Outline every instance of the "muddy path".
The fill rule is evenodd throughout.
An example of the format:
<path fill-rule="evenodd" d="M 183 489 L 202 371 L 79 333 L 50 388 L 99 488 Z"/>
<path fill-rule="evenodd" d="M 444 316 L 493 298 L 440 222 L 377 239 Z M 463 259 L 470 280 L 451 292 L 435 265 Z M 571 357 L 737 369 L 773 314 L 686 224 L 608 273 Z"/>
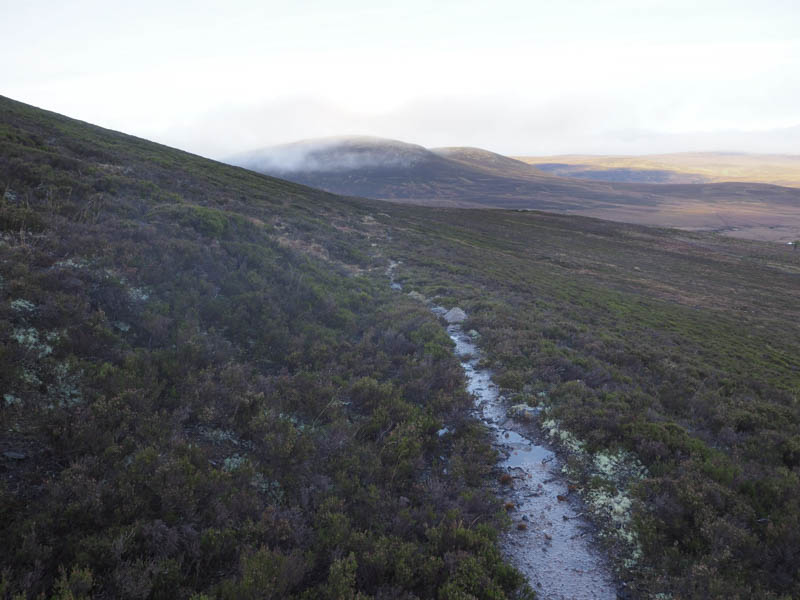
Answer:
<path fill-rule="evenodd" d="M 598 548 L 593 536 L 593 526 L 581 514 L 581 502 L 572 492 L 562 473 L 562 463 L 553 451 L 535 438 L 535 426 L 522 420 L 518 421 L 507 416 L 507 409 L 489 370 L 478 367 L 480 353 L 472 338 L 457 324 L 449 324 L 446 329 L 456 346 L 455 351 L 467 376 L 467 389 L 475 398 L 475 415 L 491 430 L 494 445 L 502 455 L 498 466 L 505 472 L 501 478 L 505 483 L 499 493 L 509 505 L 513 526 L 503 537 L 501 547 L 512 563 L 524 573 L 540 598 L 548 600 L 616 599 L 618 586 L 608 560 Z M 527 419 L 535 419 L 535 408 L 524 414 Z M 445 309 L 436 306 L 433 311 L 442 316 Z"/>

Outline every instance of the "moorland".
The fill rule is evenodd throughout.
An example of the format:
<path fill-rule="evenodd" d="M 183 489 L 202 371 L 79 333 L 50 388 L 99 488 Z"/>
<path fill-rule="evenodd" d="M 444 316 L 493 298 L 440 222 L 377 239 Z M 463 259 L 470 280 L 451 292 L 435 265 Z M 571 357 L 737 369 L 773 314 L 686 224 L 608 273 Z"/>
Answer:
<path fill-rule="evenodd" d="M 634 156 L 589 155 L 531 156 L 514 157 L 523 162 L 533 165 L 546 172 L 573 177 L 614 181 L 648 181 L 657 183 L 744 182 L 764 183 L 792 187 L 800 187 L 800 155 L 780 154 L 759 154 L 736 152 L 683 152 L 677 153 Z"/>
<path fill-rule="evenodd" d="M 568 476 L 591 510 L 630 597 L 788 598 L 800 595 L 800 252 L 779 244 L 539 211 L 429 207 L 336 195 L 206 159 L 2 98 L 0 102 L 0 315 L 2 399 L 0 406 L 0 596 L 60 598 L 522 598 L 535 596 L 499 548 L 499 534 L 510 520 L 494 492 L 496 457 L 481 426 L 470 415 L 464 377 L 443 326 L 412 290 L 446 307 L 461 306 L 508 401 L 535 405 L 543 410 L 542 425 L 568 461 Z M 391 290 L 385 274 L 391 260 L 404 291 Z"/>

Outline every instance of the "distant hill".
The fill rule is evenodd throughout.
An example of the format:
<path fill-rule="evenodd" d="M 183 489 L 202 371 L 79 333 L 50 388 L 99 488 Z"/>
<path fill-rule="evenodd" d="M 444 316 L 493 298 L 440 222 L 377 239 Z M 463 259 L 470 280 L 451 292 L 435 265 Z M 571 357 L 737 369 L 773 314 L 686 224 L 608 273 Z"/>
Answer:
<path fill-rule="evenodd" d="M 229 163 L 339 194 L 439 206 L 535 209 L 590 216 L 625 222 L 719 232 L 739 237 L 786 242 L 800 238 L 800 190 L 757 182 L 704 183 L 709 176 L 697 173 L 678 173 L 666 168 L 641 169 L 623 166 L 606 169 L 571 166 L 566 162 L 527 164 L 531 159 L 518 160 L 477 148 L 445 148 L 429 150 L 417 145 L 379 138 L 344 137 L 312 140 L 264 149 L 232 157 Z"/>
<path fill-rule="evenodd" d="M 744 182 L 765 183 L 800 188 L 800 155 L 772 154 L 756 154 L 721 152 L 687 152 L 667 154 L 638 156 L 567 155 L 543 157 L 517 157 L 519 161 L 532 165 L 545 172 L 558 176 L 605 181 L 665 183 Z"/>
<path fill-rule="evenodd" d="M 598 181 L 629 183 L 667 184 L 696 184 L 709 182 L 708 178 L 701 175 L 689 173 L 683 173 L 667 169 L 615 167 L 603 167 L 580 163 L 576 164 L 565 162 L 537 162 L 531 164 L 543 172 L 549 173 L 555 176 Z"/>
<path fill-rule="evenodd" d="M 429 162 L 437 163 L 437 157 L 430 151 L 421 146 L 393 140 L 363 136 L 355 137 L 335 137 L 294 142 L 236 156 L 229 162 L 245 164 L 257 170 L 284 173 L 312 172 L 317 173 L 330 173 L 351 170 L 375 170 L 384 171 L 398 169 L 418 168 Z"/>
<path fill-rule="evenodd" d="M 481 150 L 447 149 L 432 151 L 421 146 L 388 139 L 368 137 L 338 137 L 303 141 L 263 149 L 231 157 L 228 163 L 340 194 L 381 199 L 408 200 L 445 205 L 487 205 L 487 193 L 504 194 L 509 202 L 525 193 L 516 189 L 519 182 L 507 181 L 511 174 L 507 166 L 500 168 L 492 156 L 516 165 L 515 176 L 549 180 L 553 178 L 522 162 Z"/>
<path fill-rule="evenodd" d="M 468 205 L 523 208 L 580 208 L 588 202 L 602 200 L 608 193 L 592 185 L 576 184 L 548 175 L 519 161 L 480 149 L 452 148 L 433 150 L 395 140 L 366 137 L 340 137 L 304 141 L 262 149 L 232 157 L 228 163 L 340 194 L 381 199 L 413 201 L 433 205 Z"/>
<path fill-rule="evenodd" d="M 507 177 L 517 177 L 525 179 L 535 179 L 547 174 L 543 171 L 520 160 L 478 148 L 468 147 L 446 147 L 432 149 L 433 152 L 452 161 L 460 163 L 472 169 L 480 170 L 493 175 Z"/>

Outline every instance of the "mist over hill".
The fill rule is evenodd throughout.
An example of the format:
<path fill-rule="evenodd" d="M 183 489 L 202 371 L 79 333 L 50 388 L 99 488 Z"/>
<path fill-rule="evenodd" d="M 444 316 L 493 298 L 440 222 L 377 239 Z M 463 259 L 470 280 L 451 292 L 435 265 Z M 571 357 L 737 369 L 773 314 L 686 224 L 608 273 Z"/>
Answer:
<path fill-rule="evenodd" d="M 365 136 L 359 137 L 335 137 L 300 141 L 242 154 L 229 158 L 230 163 L 264 172 L 289 174 L 307 172 L 324 173 L 342 171 L 409 169 L 436 158 L 431 152 L 420 146 L 397 141 Z"/>
<path fill-rule="evenodd" d="M 641 224 L 720 232 L 737 237 L 788 242 L 800 237 L 800 189 L 747 181 L 708 183 L 710 174 L 674 172 L 668 168 L 652 169 L 618 168 L 614 171 L 549 162 L 538 168 L 528 159 L 518 160 L 477 148 L 444 148 L 431 150 L 397 141 L 378 138 L 326 138 L 258 150 L 231 158 L 230 163 L 339 194 L 429 205 L 549 210 Z"/>

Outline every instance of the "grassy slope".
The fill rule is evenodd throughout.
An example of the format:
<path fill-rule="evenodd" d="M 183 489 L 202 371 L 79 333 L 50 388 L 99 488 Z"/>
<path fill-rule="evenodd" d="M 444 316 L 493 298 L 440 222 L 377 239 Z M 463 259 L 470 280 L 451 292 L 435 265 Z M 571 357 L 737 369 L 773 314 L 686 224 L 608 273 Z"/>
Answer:
<path fill-rule="evenodd" d="M 464 418 L 469 401 L 446 335 L 426 309 L 389 291 L 376 240 L 382 235 L 366 204 L 346 200 L 0 99 L 0 379 L 3 395 L 0 406 L 0 597 L 84 598 L 322 598 L 515 597 L 522 593 L 519 576 L 501 561 L 494 539 L 501 521 L 496 500 L 483 488 L 494 460 L 481 430 Z M 453 433 L 440 438 L 436 431 L 446 423 Z"/>
<path fill-rule="evenodd" d="M 664 591 L 678 597 L 796 597 L 800 592 L 800 478 L 800 252 L 779 246 L 549 214 L 406 209 L 388 211 L 399 224 L 393 235 L 395 256 L 405 262 L 398 274 L 408 288 L 463 306 L 472 317 L 466 327 L 476 327 L 502 384 L 520 401 L 543 404 L 548 418 L 583 441 L 585 453 L 573 453 L 574 477 L 579 480 L 586 498 L 607 498 L 607 509 L 634 501 L 630 520 L 597 506 L 599 515 L 609 517 L 609 543 L 622 563 L 642 553 L 640 561 L 627 562 L 636 596 Z M 635 455 L 647 469 L 647 477 L 619 478 L 598 468 L 596 452 L 619 457 Z M 613 534 L 617 527 L 630 525 L 633 540 Z"/>

